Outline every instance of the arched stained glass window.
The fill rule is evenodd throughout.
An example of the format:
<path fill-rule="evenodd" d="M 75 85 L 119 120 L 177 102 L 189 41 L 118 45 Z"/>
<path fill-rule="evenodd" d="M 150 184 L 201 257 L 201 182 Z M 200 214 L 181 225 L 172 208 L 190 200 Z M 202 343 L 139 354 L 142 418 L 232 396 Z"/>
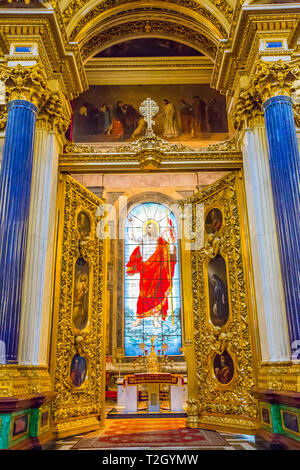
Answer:
<path fill-rule="evenodd" d="M 125 226 L 125 349 L 125 356 L 137 356 L 142 354 L 141 344 L 150 351 L 152 334 L 155 338 L 154 343 L 156 352 L 162 351 L 164 345 L 168 345 L 166 355 L 179 355 L 181 344 L 181 309 L 180 278 L 177 222 L 173 213 L 164 205 L 152 202 L 146 202 L 138 205 L 129 212 Z"/>

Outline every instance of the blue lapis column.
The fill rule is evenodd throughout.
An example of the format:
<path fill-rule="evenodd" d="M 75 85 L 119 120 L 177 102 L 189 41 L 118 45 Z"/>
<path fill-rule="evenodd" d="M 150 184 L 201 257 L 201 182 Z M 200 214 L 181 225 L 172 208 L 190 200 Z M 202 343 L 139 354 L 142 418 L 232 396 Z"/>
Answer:
<path fill-rule="evenodd" d="M 299 151 L 296 134 L 296 130 L 291 99 L 289 96 L 275 96 L 268 99 L 263 105 L 269 152 L 269 160 L 271 180 L 278 239 L 279 251 L 288 323 L 291 346 L 292 351 L 296 345 L 293 341 L 300 340 L 300 287 L 299 283 L 300 269 L 300 221 L 299 186 Z"/>
<path fill-rule="evenodd" d="M 0 178 L 0 339 L 3 343 L 6 351 L 6 363 L 13 363 L 17 361 L 22 292 L 22 285 L 25 262 L 25 258 L 29 212 L 34 139 L 35 131 L 37 108 L 32 102 L 15 98 L 7 104 L 8 114 Z"/>

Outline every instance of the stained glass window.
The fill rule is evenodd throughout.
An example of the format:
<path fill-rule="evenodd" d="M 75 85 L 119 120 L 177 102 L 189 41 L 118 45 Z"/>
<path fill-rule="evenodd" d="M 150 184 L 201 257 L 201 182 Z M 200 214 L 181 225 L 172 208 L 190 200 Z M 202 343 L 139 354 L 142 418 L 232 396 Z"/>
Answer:
<path fill-rule="evenodd" d="M 146 202 L 138 205 L 129 212 L 125 226 L 125 356 L 137 356 L 143 353 L 141 347 L 144 343 L 146 349 L 150 351 L 152 334 L 155 338 L 154 343 L 156 352 L 161 351 L 167 345 L 166 355 L 180 355 L 181 339 L 181 304 L 179 258 L 177 222 L 173 213 L 164 205 L 152 202 Z"/>

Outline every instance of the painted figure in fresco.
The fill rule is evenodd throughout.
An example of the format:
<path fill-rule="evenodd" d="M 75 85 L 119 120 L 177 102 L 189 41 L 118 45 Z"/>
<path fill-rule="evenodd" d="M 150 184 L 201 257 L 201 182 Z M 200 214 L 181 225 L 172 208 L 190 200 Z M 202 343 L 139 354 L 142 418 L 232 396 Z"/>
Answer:
<path fill-rule="evenodd" d="M 111 124 L 111 121 L 110 110 L 106 103 L 103 103 L 100 108 L 99 112 L 98 113 L 98 133 L 103 134 L 107 133 L 108 130 Z"/>
<path fill-rule="evenodd" d="M 88 319 L 88 300 L 89 280 L 87 270 L 82 267 L 77 268 L 76 265 L 75 274 L 74 290 L 73 307 L 73 314 L 72 318 L 75 327 L 81 330 L 86 326 Z"/>
<path fill-rule="evenodd" d="M 133 105 L 129 104 L 125 104 L 122 108 L 123 114 L 122 121 L 124 129 L 124 138 L 125 140 L 131 138 L 132 135 L 135 129 L 137 128 L 139 120 L 141 116 L 137 110 L 135 109 Z"/>
<path fill-rule="evenodd" d="M 213 305 L 211 311 L 211 319 L 214 325 L 220 326 L 226 323 L 229 313 L 228 307 L 227 290 L 222 280 L 214 273 L 211 278 L 211 281 L 214 287 L 213 292 Z"/>
<path fill-rule="evenodd" d="M 132 134 L 131 139 L 133 140 L 137 138 L 142 137 L 145 133 L 147 128 L 147 124 L 144 118 L 145 117 L 140 117 L 136 128 Z"/>
<path fill-rule="evenodd" d="M 169 138 L 173 138 L 178 136 L 179 135 L 179 131 L 177 121 L 177 116 L 176 112 L 175 105 L 168 100 L 169 99 L 164 99 L 163 102 L 164 103 L 163 108 L 161 115 L 163 116 L 164 120 L 164 131 L 163 136 Z"/>
<path fill-rule="evenodd" d="M 153 316 L 153 323 L 155 327 L 160 327 L 159 318 L 160 316 L 164 322 L 166 320 L 168 308 L 168 296 L 171 291 L 176 261 L 176 238 L 172 223 L 168 218 L 169 227 L 159 237 L 159 225 L 157 221 L 149 219 L 144 224 L 143 233 L 143 237 L 137 237 L 134 232 L 132 225 L 133 221 L 131 217 L 129 221 L 131 225 L 129 232 L 129 238 L 139 245 L 134 249 L 126 266 L 126 271 L 128 275 L 140 274 L 139 291 L 139 295 L 137 303 L 137 319 L 131 325 L 136 328 L 141 322 L 143 318 Z"/>
<path fill-rule="evenodd" d="M 216 98 L 212 98 L 207 101 L 207 108 L 206 106 L 207 114 L 207 132 L 221 132 L 223 127 L 222 124 L 222 113 L 219 105 L 215 99 Z"/>
<path fill-rule="evenodd" d="M 190 104 L 188 103 L 183 99 L 181 99 L 179 103 L 180 103 L 181 128 L 183 134 L 184 133 L 188 134 L 191 132 L 192 112 L 192 108 Z"/>
<path fill-rule="evenodd" d="M 123 140 L 124 133 L 123 120 L 123 115 L 124 113 L 122 109 L 123 102 L 119 100 L 114 106 L 113 108 L 112 115 L 112 122 L 109 128 L 107 133 L 112 137 L 115 139 Z"/>
<path fill-rule="evenodd" d="M 80 355 L 75 355 L 73 359 L 71 364 L 70 377 L 72 382 L 76 387 L 80 387 L 83 383 L 85 379 L 86 373 L 86 363 L 84 357 L 78 356 Z"/>
<path fill-rule="evenodd" d="M 88 103 L 84 103 L 84 104 L 80 106 L 78 113 L 78 127 L 79 133 L 84 135 L 88 133 L 88 108 L 89 104 Z"/>
<path fill-rule="evenodd" d="M 218 381 L 222 384 L 228 384 L 231 380 L 233 376 L 233 365 L 232 360 L 228 361 L 229 357 L 231 359 L 227 352 L 221 355 L 222 356 L 217 356 L 217 359 L 219 359 L 219 364 L 214 366 L 215 375 Z"/>
<path fill-rule="evenodd" d="M 205 132 L 205 111 L 206 105 L 204 101 L 199 98 L 199 96 L 194 96 L 192 106 L 192 115 L 191 132 L 191 136 L 193 137 L 202 132 Z"/>

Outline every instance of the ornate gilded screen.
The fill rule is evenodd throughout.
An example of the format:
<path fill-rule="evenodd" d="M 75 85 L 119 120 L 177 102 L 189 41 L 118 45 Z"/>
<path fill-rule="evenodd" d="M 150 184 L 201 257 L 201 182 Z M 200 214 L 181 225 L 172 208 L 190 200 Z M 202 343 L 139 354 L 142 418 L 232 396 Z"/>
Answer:
<path fill-rule="evenodd" d="M 252 323 L 250 314 L 251 310 L 249 298 L 248 269 L 245 236 L 245 223 L 239 209 L 242 205 L 240 199 L 242 192 L 240 181 L 237 174 L 230 174 L 209 187 L 196 194 L 186 201 L 193 205 L 193 230 L 202 230 L 204 237 L 203 246 L 191 252 L 193 299 L 194 348 L 196 360 L 195 395 L 190 402 L 190 408 L 195 422 L 195 406 L 198 407 L 198 425 L 205 424 L 209 426 L 223 426 L 227 428 L 240 428 L 252 430 L 256 427 L 257 405 L 253 395 L 254 381 L 254 362 L 251 344 Z M 196 208 L 198 204 L 204 204 L 204 220 L 201 227 L 196 226 Z"/>
<path fill-rule="evenodd" d="M 99 208 L 104 202 L 68 176 L 64 176 L 60 184 L 59 225 L 58 232 L 56 282 L 53 329 L 51 370 L 54 382 L 54 390 L 58 393 L 53 409 L 54 429 L 59 437 L 99 427 L 104 418 L 105 388 L 105 307 L 106 283 L 106 242 L 96 236 Z"/>

